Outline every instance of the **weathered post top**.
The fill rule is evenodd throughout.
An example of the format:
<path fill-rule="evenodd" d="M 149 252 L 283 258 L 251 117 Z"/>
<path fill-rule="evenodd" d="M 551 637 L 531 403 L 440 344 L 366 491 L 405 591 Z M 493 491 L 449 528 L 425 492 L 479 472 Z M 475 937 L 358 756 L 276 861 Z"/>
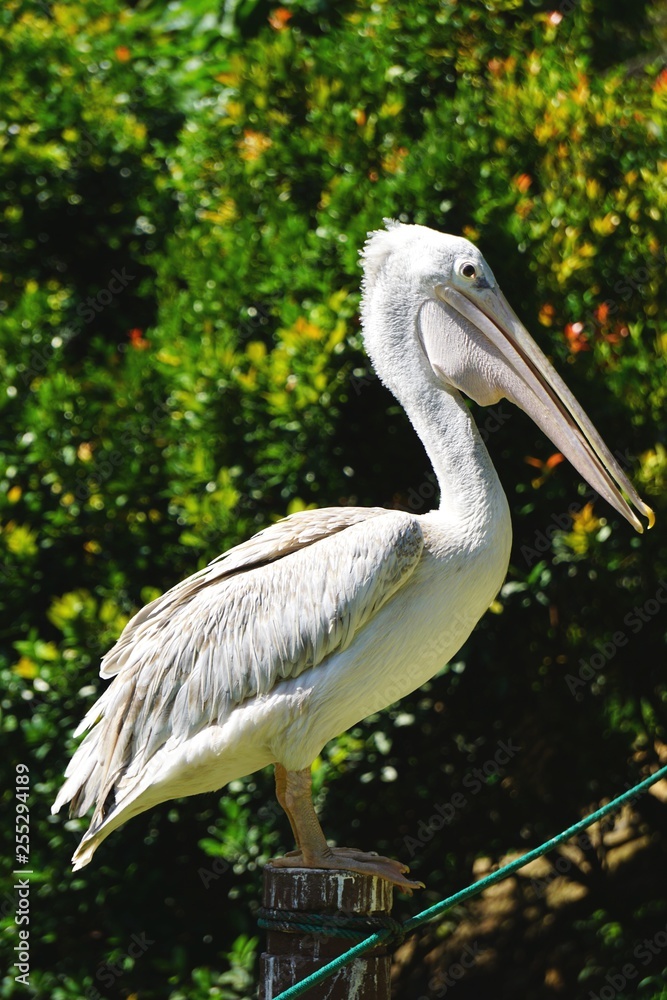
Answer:
<path fill-rule="evenodd" d="M 261 955 L 259 1000 L 271 1000 L 282 991 L 295 984 L 374 932 L 393 924 L 390 915 L 393 898 L 393 886 L 386 879 L 344 871 L 274 867 L 269 862 L 264 870 L 263 909 L 260 918 L 260 924 L 268 929 L 266 951 Z M 381 945 L 345 966 L 328 979 L 312 988 L 307 995 L 310 1000 L 389 1000 L 391 955 L 385 945 Z"/>

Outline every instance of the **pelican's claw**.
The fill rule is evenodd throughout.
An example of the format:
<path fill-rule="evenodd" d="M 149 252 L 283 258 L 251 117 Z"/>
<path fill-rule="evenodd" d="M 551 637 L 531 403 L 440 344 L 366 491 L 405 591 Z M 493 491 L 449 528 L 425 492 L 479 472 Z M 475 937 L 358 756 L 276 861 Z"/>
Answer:
<path fill-rule="evenodd" d="M 293 851 L 279 858 L 272 859 L 270 864 L 276 867 L 291 867 L 349 871 L 385 879 L 410 896 L 414 890 L 426 887 L 423 883 L 409 880 L 404 875 L 410 871 L 409 867 L 393 859 L 381 856 L 374 852 L 365 852 L 350 848 L 329 848 L 326 854 L 305 857 L 302 851 Z"/>

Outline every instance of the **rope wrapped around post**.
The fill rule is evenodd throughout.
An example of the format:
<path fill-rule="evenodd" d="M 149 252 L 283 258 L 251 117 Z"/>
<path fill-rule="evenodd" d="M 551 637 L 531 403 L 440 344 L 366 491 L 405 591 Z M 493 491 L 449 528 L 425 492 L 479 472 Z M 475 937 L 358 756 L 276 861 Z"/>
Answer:
<path fill-rule="evenodd" d="M 403 925 L 389 916 L 380 915 L 374 916 L 351 914 L 315 914 L 279 909 L 270 909 L 263 907 L 258 912 L 258 926 L 263 929 L 288 933 L 306 933 L 345 938 L 354 941 L 366 939 L 370 935 L 379 931 L 389 931 L 390 935 L 386 939 L 386 943 L 396 947 L 402 942 L 404 935 Z"/>
<path fill-rule="evenodd" d="M 374 948 L 367 948 L 357 961 L 342 964 L 320 989 L 317 1000 L 390 1000 L 391 949 L 403 936 L 402 925 L 390 916 L 393 897 L 393 886 L 383 878 L 346 871 L 274 867 L 269 862 L 264 871 L 263 905 L 259 912 L 258 925 L 267 930 L 266 951 L 261 955 L 259 1000 L 273 1000 L 280 992 L 346 953 L 351 942 L 367 941 L 372 935 L 383 934 Z"/>

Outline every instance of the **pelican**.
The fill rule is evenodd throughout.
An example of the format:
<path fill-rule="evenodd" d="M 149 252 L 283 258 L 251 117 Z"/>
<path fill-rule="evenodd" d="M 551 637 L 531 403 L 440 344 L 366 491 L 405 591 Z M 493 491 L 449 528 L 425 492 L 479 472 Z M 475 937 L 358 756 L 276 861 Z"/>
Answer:
<path fill-rule="evenodd" d="M 273 763 L 277 797 L 290 822 L 297 850 L 273 861 L 273 865 L 348 870 L 381 876 L 408 892 L 422 884 L 408 880 L 406 865 L 375 853 L 328 846 L 311 801 L 311 765 L 329 740 L 426 683 L 460 648 L 501 587 L 509 564 L 511 529 L 508 502 L 462 393 L 484 407 L 505 398 L 526 411 L 596 492 L 640 532 L 644 529 L 636 511 L 654 523 L 654 513 L 642 500 L 584 412 L 508 304 L 481 252 L 469 240 L 385 219 L 386 229 L 370 233 L 364 248 L 361 314 L 365 346 L 378 376 L 402 404 L 425 447 L 438 479 L 440 507 L 422 515 L 379 508 L 345 507 L 303 511 L 287 517 L 226 552 L 138 612 L 103 659 L 100 675 L 114 679 L 84 718 L 75 735 L 88 732 L 70 762 L 53 812 L 69 801 L 71 815 L 81 816 L 94 806 L 91 823 L 73 857 L 75 869 L 86 865 L 101 842 L 126 820 L 169 799 L 219 789 L 231 781 Z"/>

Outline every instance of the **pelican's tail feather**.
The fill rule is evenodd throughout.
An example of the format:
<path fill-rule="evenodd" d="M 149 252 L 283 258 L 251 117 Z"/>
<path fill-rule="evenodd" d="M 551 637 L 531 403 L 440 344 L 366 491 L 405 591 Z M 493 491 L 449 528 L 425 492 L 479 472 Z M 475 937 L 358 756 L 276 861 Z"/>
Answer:
<path fill-rule="evenodd" d="M 168 800 L 218 790 L 231 781 L 268 765 L 274 758 L 265 746 L 260 745 L 239 754 L 240 735 L 236 714 L 222 726 L 210 726 L 187 740 L 170 739 L 147 761 L 139 756 L 126 765 L 122 772 L 105 772 L 105 787 L 101 787 L 98 761 L 103 737 L 101 727 L 94 727 L 76 752 L 66 772 L 67 779 L 51 810 L 56 812 L 69 801 L 71 816 L 82 816 L 95 804 L 90 825 L 73 856 L 74 870 L 80 869 L 90 862 L 98 846 L 116 829 L 135 816 Z"/>

